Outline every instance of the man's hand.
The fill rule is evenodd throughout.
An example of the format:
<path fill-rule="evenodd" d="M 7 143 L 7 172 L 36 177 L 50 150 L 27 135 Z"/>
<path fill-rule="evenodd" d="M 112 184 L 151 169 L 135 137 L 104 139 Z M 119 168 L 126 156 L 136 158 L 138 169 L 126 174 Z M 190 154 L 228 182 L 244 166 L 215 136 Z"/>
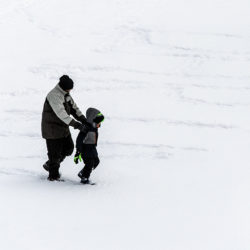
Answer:
<path fill-rule="evenodd" d="M 79 122 L 77 122 L 75 121 L 73 119 L 69 125 L 74 127 L 74 129 L 78 129 L 82 132 L 87 133 L 89 129 L 89 125 L 88 127 L 86 124 L 82 124 Z"/>
<path fill-rule="evenodd" d="M 82 124 L 83 122 L 83 124 L 87 122 L 87 120 L 84 115 L 80 116 L 78 119 Z"/>
<path fill-rule="evenodd" d="M 89 131 L 89 127 L 84 124 L 80 124 L 80 126 L 78 128 L 81 132 L 86 133 Z"/>

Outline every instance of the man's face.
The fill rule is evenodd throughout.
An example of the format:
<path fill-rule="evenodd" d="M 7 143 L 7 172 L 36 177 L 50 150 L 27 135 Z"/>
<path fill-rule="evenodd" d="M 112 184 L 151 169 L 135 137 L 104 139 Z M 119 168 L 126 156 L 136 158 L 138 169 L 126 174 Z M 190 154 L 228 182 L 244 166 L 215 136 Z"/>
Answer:
<path fill-rule="evenodd" d="M 67 90 L 64 90 L 69 93 L 70 93 L 71 89 Z"/>

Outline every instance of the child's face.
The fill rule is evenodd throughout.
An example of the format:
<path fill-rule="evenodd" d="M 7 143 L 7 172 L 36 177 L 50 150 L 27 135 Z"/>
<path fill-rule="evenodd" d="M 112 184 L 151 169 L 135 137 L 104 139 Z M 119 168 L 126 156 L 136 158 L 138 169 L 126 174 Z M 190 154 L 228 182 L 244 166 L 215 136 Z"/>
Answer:
<path fill-rule="evenodd" d="M 97 128 L 100 128 L 101 124 L 102 123 L 98 123 L 97 126 Z"/>

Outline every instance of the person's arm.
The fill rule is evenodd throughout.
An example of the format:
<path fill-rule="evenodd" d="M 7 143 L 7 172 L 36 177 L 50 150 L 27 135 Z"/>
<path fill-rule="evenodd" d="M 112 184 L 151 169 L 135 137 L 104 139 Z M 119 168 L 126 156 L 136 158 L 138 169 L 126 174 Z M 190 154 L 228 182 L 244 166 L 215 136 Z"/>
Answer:
<path fill-rule="evenodd" d="M 70 126 L 74 127 L 74 129 L 78 129 L 85 132 L 88 128 L 89 127 L 80 123 L 71 118 L 66 111 L 63 102 L 64 104 L 64 98 L 59 95 L 53 94 L 49 94 L 47 97 L 47 99 L 52 109 L 59 119 L 63 121 L 66 124 Z"/>
<path fill-rule="evenodd" d="M 77 137 L 76 142 L 76 149 L 81 152 L 82 152 L 82 149 L 83 141 L 87 134 L 86 132 L 84 133 L 85 132 L 80 132 Z"/>
<path fill-rule="evenodd" d="M 76 164 L 80 163 L 78 162 L 81 161 L 82 161 L 82 157 L 83 147 L 82 149 L 84 137 L 86 136 L 86 133 L 80 132 L 77 137 L 76 142 L 76 152 L 74 158 L 75 165 Z"/>
<path fill-rule="evenodd" d="M 64 98 L 59 95 L 58 95 L 51 93 L 47 95 L 47 101 L 48 101 L 52 109 L 58 118 L 66 124 L 69 125 L 72 121 L 73 120 L 68 114 L 66 111 L 63 102 L 64 104 Z"/>
<path fill-rule="evenodd" d="M 71 111 L 71 116 L 72 114 L 74 118 L 84 124 L 88 121 L 87 120 L 78 107 L 71 96 L 70 95 Z"/>

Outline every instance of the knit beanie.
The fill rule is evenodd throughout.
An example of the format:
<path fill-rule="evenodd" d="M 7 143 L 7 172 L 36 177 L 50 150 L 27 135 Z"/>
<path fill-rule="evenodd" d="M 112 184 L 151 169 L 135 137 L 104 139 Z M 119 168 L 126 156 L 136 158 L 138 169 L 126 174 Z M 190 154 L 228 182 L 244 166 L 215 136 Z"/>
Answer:
<path fill-rule="evenodd" d="M 100 113 L 99 113 L 95 118 L 93 121 L 98 124 L 103 121 L 104 121 L 104 115 Z"/>
<path fill-rule="evenodd" d="M 67 90 L 73 89 L 74 83 L 72 79 L 71 78 L 70 79 L 68 75 L 64 75 L 60 77 L 59 85 L 64 91 Z"/>

